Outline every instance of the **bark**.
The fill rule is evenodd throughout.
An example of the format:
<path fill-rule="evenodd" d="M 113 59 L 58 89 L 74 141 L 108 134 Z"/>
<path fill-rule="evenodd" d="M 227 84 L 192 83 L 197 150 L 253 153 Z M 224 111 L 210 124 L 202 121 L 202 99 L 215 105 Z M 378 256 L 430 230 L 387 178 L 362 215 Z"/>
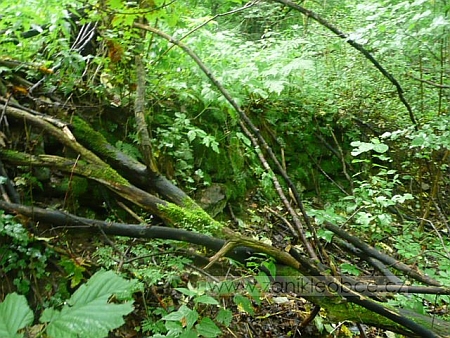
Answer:
<path fill-rule="evenodd" d="M 5 111 L 8 116 L 20 121 L 24 121 L 43 130 L 48 134 L 54 137 L 65 146 L 73 150 L 77 154 L 81 156 L 83 160 L 89 161 L 92 163 L 103 164 L 102 160 L 77 142 L 67 126 L 67 124 L 62 123 L 59 121 L 37 112 L 33 113 L 25 109 L 12 107 L 5 104 L 0 104 L 0 110 Z"/>
<path fill-rule="evenodd" d="M 145 72 L 145 68 L 143 64 L 141 56 L 137 55 L 135 58 L 137 78 L 137 87 L 135 103 L 134 109 L 135 113 L 135 118 L 137 126 L 137 130 L 144 160 L 144 162 L 151 172 L 157 174 L 158 172 L 157 165 L 154 157 L 147 124 L 145 118 L 145 80 L 146 76 Z"/>
<path fill-rule="evenodd" d="M 333 224 L 326 222 L 324 225 L 326 229 L 327 229 L 338 235 L 340 238 L 344 239 L 362 251 L 363 251 L 366 257 L 371 257 L 376 259 L 382 262 L 395 269 L 404 273 L 408 276 L 420 282 L 430 285 L 441 286 L 439 282 L 421 273 L 415 269 L 387 255 L 382 253 L 374 248 L 363 242 L 359 239 L 349 234 L 340 228 Z"/>

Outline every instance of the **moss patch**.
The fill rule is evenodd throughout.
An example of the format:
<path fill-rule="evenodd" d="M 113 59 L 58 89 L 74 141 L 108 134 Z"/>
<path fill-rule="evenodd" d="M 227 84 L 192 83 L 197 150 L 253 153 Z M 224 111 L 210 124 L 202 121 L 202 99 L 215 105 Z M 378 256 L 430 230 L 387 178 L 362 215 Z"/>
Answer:
<path fill-rule="evenodd" d="M 183 201 L 184 206 L 182 207 L 172 203 L 168 203 L 165 205 L 159 205 L 158 208 L 166 213 L 168 219 L 176 226 L 188 230 L 193 230 L 200 233 L 207 234 L 213 234 L 217 233 L 222 229 L 223 225 L 219 222 L 215 220 L 206 212 L 189 199 Z"/>
<path fill-rule="evenodd" d="M 75 137 L 81 141 L 89 146 L 95 153 L 100 154 L 109 158 L 114 158 L 116 154 L 112 151 L 109 151 L 107 146 L 109 143 L 103 135 L 96 131 L 87 123 L 82 119 L 74 115 L 72 122 L 75 128 L 74 133 Z"/>

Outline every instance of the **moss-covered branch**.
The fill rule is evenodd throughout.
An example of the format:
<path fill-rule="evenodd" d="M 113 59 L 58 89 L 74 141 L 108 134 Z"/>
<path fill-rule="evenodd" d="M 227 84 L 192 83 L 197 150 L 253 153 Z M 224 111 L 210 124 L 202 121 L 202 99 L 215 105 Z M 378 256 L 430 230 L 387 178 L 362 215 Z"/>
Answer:
<path fill-rule="evenodd" d="M 165 199 L 178 205 L 184 207 L 201 210 L 201 209 L 188 195 L 162 175 L 158 173 L 150 171 L 145 165 L 127 155 L 111 145 L 102 134 L 95 130 L 80 117 L 74 116 L 72 120 L 73 132 L 78 141 L 120 172 L 128 180 L 133 184 L 144 190 L 150 189 L 155 191 Z"/>
<path fill-rule="evenodd" d="M 320 267 L 317 262 L 305 257 L 297 249 L 291 249 L 289 253 L 271 246 L 224 229 L 224 233 L 228 240 L 217 254 L 211 258 L 211 264 L 233 248 L 245 246 L 272 257 L 281 264 L 274 279 L 282 280 L 282 285 L 298 285 L 300 278 L 302 290 L 308 290 L 307 294 L 300 294 L 304 298 L 326 309 L 331 313 L 335 320 L 343 321 L 349 319 L 349 312 L 358 316 L 352 319 L 356 322 L 367 323 L 379 327 L 384 327 L 397 332 L 405 332 L 422 337 L 442 337 L 447 336 L 450 324 L 445 322 L 439 323 L 445 330 L 436 331 L 436 327 L 430 324 L 429 317 L 416 314 L 407 317 L 394 307 L 376 301 L 353 290 L 347 283 L 345 279 L 331 275 Z M 299 291 L 297 287 L 293 292 L 298 294 Z"/>
<path fill-rule="evenodd" d="M 0 158 L 5 162 L 17 165 L 43 167 L 50 167 L 66 173 L 78 175 L 95 181 L 100 183 L 122 197 L 143 208 L 151 212 L 160 218 L 168 225 L 179 227 L 185 227 L 199 231 L 204 229 L 208 232 L 215 232 L 221 228 L 221 224 L 210 217 L 206 212 L 199 208 L 182 207 L 159 198 L 132 185 L 115 171 L 107 165 L 92 164 L 81 161 L 48 155 L 42 155 L 36 156 L 14 151 L 4 149 L 0 149 Z"/>

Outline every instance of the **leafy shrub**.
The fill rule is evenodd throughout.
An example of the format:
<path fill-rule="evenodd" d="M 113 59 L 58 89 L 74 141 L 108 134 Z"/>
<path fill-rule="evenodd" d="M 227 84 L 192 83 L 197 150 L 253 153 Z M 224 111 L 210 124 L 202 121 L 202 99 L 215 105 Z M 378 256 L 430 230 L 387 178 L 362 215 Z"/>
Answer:
<path fill-rule="evenodd" d="M 26 294 L 30 291 L 31 278 L 39 279 L 48 274 L 46 271 L 47 262 L 48 258 L 54 254 L 52 250 L 47 247 L 43 246 L 41 242 L 30 236 L 28 232 L 23 225 L 15 221 L 13 215 L 6 215 L 0 209 L 0 237 L 2 244 L 0 244 L 0 270 L 4 273 L 13 272 L 15 275 L 13 282 L 19 292 Z"/>

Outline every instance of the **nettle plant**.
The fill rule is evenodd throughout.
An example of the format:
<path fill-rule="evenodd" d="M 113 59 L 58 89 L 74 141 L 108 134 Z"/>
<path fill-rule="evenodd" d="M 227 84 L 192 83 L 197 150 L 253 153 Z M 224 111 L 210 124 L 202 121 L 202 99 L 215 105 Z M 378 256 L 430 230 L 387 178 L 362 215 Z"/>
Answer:
<path fill-rule="evenodd" d="M 270 280 L 264 272 L 260 271 L 257 275 L 247 278 L 243 277 L 239 281 L 231 280 L 200 282 L 194 287 L 189 281 L 186 287 L 175 288 L 181 295 L 180 299 L 181 305 L 176 310 L 172 308 L 168 310 L 161 308 L 153 309 L 152 314 L 156 317 L 160 317 L 161 321 L 156 321 L 155 318 L 144 321 L 142 325 L 142 331 L 153 333 L 153 338 L 171 337 L 190 338 L 201 337 L 213 338 L 223 336 L 223 327 L 229 327 L 233 318 L 233 309 L 237 308 L 238 312 L 251 316 L 255 316 L 255 306 L 260 306 L 265 293 L 270 285 Z M 262 263 L 271 274 L 275 275 L 275 264 L 271 261 L 264 261 Z M 253 262 L 254 266 L 260 266 L 260 262 Z M 248 267 L 252 267 L 251 263 Z"/>

